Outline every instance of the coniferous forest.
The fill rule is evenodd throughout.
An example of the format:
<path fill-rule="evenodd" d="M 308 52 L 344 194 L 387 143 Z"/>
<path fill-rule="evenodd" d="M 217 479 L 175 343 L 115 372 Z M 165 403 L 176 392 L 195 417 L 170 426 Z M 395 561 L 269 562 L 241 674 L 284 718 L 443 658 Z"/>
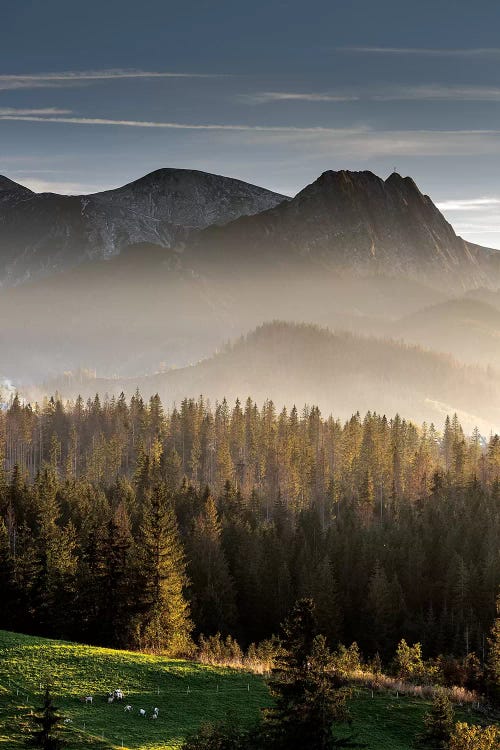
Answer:
<path fill-rule="evenodd" d="M 63 404 L 57 397 L 31 407 L 15 397 L 0 416 L 2 472 L 0 479 L 0 628 L 98 644 L 189 654 L 201 635 L 231 635 L 244 647 L 273 636 L 297 599 L 312 598 L 320 630 L 332 645 L 356 642 L 364 655 L 388 663 L 401 639 L 422 644 L 424 657 L 475 655 L 484 662 L 500 581 L 500 437 L 466 436 L 456 416 L 437 427 L 369 413 L 341 422 L 313 407 L 277 412 L 272 402 L 205 403 L 204 399 L 186 400 L 167 414 L 157 396 L 145 402 L 138 393 L 128 402 L 123 398 Z"/>

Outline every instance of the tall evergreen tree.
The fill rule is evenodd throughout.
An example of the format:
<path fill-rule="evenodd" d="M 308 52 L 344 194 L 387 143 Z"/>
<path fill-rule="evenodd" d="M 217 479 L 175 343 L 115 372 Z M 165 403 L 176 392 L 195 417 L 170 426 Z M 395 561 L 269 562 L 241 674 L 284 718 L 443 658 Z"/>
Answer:
<path fill-rule="evenodd" d="M 489 649 L 488 662 L 488 669 L 490 677 L 495 689 L 496 695 L 500 697 L 500 595 L 498 595 L 496 602 L 496 618 L 493 624 L 488 642 Z"/>
<path fill-rule="evenodd" d="M 141 594 L 142 610 L 139 623 L 140 642 L 143 647 L 157 651 L 165 651 L 170 654 L 185 654 L 190 650 L 192 625 L 185 593 L 188 584 L 184 554 L 179 538 L 177 526 L 171 501 L 162 485 L 156 485 L 153 489 L 144 510 L 144 518 L 141 530 L 141 569 L 142 589 Z"/>
<path fill-rule="evenodd" d="M 52 696 L 47 685 L 44 695 L 42 708 L 32 718 L 34 726 L 28 739 L 26 744 L 30 747 L 38 748 L 41 750 L 60 750 L 66 744 L 62 738 L 62 718 L 57 712 L 57 708 L 54 706 Z"/>
<path fill-rule="evenodd" d="M 263 745 L 274 750 L 301 750 L 306 747 L 311 750 L 327 750 L 334 747 L 355 747 L 352 739 L 336 738 L 332 730 L 335 723 L 350 721 L 347 703 L 348 694 L 339 675 L 335 671 L 334 659 L 326 644 L 324 636 L 316 635 L 316 621 L 313 602 L 309 599 L 303 599 L 297 602 L 283 626 L 281 650 L 269 683 L 275 702 L 273 707 L 265 712 L 262 729 Z"/>
<path fill-rule="evenodd" d="M 454 714 L 453 707 L 448 697 L 444 691 L 437 693 L 434 699 L 430 710 L 424 718 L 424 731 L 418 738 L 418 745 L 426 750 L 445 750 L 448 746 L 454 726 Z"/>
<path fill-rule="evenodd" d="M 221 527 L 213 498 L 209 496 L 206 501 L 202 512 L 195 521 L 190 546 L 190 557 L 189 570 L 191 585 L 193 617 L 200 632 L 207 634 L 223 633 L 227 634 L 234 623 L 235 615 L 235 604 L 233 582 L 229 573 L 228 566 L 221 543 Z"/>

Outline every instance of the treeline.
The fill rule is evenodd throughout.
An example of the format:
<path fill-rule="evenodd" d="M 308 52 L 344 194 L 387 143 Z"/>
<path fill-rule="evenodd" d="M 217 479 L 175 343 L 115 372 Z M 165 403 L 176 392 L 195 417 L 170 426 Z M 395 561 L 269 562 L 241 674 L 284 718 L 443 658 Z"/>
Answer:
<path fill-rule="evenodd" d="M 493 435 L 486 443 L 477 432 L 467 438 L 456 417 L 448 419 L 441 434 L 431 425 L 418 427 L 398 417 L 391 420 L 377 414 L 355 415 L 345 423 L 322 416 L 316 407 L 277 413 L 272 403 L 216 404 L 188 400 L 166 415 L 157 396 L 145 404 L 138 393 L 130 400 L 90 401 L 64 405 L 56 398 L 34 408 L 14 399 L 0 419 L 3 470 L 0 477 L 0 627 L 103 644 L 187 652 L 194 637 L 230 633 L 243 645 L 271 637 L 297 598 L 313 598 L 320 627 L 332 644 L 357 642 L 365 655 L 391 659 L 399 639 L 422 643 L 425 656 L 475 653 L 483 660 L 500 582 L 500 439 Z"/>

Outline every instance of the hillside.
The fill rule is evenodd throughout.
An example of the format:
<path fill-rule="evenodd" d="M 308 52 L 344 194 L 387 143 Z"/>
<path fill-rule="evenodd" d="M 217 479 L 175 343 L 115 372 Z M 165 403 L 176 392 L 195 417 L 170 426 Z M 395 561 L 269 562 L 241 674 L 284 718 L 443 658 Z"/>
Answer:
<path fill-rule="evenodd" d="M 168 750 L 175 747 L 204 721 L 215 721 L 234 716 L 244 723 L 252 722 L 269 699 L 266 686 L 261 678 L 252 674 L 140 654 L 92 647 L 26 636 L 0 631 L 0 743 L 4 750 L 16 750 L 24 746 L 19 727 L 25 727 L 32 707 L 38 706 L 40 685 L 50 671 L 54 694 L 64 716 L 72 720 L 65 731 L 69 750 L 125 748 L 129 750 Z M 423 716 L 429 708 L 429 701 L 382 692 L 374 694 L 367 690 L 357 689 L 351 704 L 353 726 L 342 731 L 345 737 L 354 732 L 355 740 L 374 750 L 412 750 L 415 736 L 422 730 Z M 122 704 L 107 705 L 105 695 L 119 684 L 125 693 L 125 699 L 135 706 L 158 706 L 160 710 L 158 721 L 138 718 L 137 712 L 125 713 Z M 93 706 L 87 706 L 80 698 L 88 695 L 94 695 Z"/>
<path fill-rule="evenodd" d="M 40 684 L 50 678 L 55 699 L 65 716 L 72 719 L 67 734 L 70 749 L 123 747 L 138 750 L 158 750 L 175 747 L 189 733 L 205 721 L 222 720 L 228 712 L 234 712 L 242 722 L 250 722 L 257 718 L 259 709 L 268 702 L 267 690 L 261 678 L 251 674 L 141 654 L 86 646 L 26 636 L 0 631 L 0 745 L 7 750 L 22 747 L 22 740 L 14 741 L 20 716 L 26 722 L 30 709 L 39 704 Z M 136 710 L 126 714 L 122 703 L 108 705 L 106 698 L 109 691 L 117 688 L 123 689 L 127 703 Z M 154 706 L 160 709 L 158 721 L 154 722 L 149 718 Z M 94 696 L 92 706 L 84 704 L 81 699 L 88 695 Z M 147 709 L 147 720 L 138 716 L 139 707 Z"/>
<path fill-rule="evenodd" d="M 274 400 L 277 406 L 309 403 L 319 405 L 323 412 L 346 418 L 356 411 L 374 410 L 389 415 L 400 413 L 413 420 L 442 422 L 446 413 L 458 412 L 465 426 L 470 429 L 476 424 L 486 430 L 497 429 L 500 422 L 500 390 L 498 374 L 460 365 L 450 357 L 433 353 L 395 341 L 360 337 L 347 333 L 334 333 L 314 326 L 275 323 L 264 325 L 218 354 L 194 366 L 142 378 L 106 380 L 67 377 L 46 383 L 44 391 L 57 391 L 65 397 L 74 397 L 79 393 L 85 397 L 100 394 L 118 395 L 122 391 L 130 397 L 138 386 L 145 397 L 158 392 L 166 406 L 170 406 L 186 397 L 196 397 L 201 394 L 212 400 L 244 398 L 250 395 L 255 401 Z"/>
<path fill-rule="evenodd" d="M 275 206 L 285 197 L 239 180 L 193 170 L 161 169 L 120 188 L 90 195 L 68 196 L 49 193 L 37 194 L 5 178 L 0 178 L 0 284 L 5 285 L 19 283 L 40 276 L 46 276 L 93 258 L 105 258 L 116 254 L 129 245 L 140 242 L 151 242 L 168 247 L 185 237 L 188 230 L 204 228 L 213 223 L 222 223 Z"/>

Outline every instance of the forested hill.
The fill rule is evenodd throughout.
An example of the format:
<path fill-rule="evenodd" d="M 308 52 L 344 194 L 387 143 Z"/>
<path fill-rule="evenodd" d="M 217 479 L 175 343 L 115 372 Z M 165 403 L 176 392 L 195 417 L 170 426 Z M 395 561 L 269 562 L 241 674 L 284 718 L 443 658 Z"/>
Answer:
<path fill-rule="evenodd" d="M 385 414 L 402 413 L 415 420 L 441 423 L 447 413 L 458 412 L 470 432 L 477 425 L 486 433 L 500 425 L 500 376 L 495 372 L 459 364 L 452 357 L 434 353 L 396 341 L 362 337 L 346 333 L 335 333 L 315 326 L 275 322 L 261 327 L 214 356 L 193 366 L 143 378 L 107 380 L 68 376 L 45 384 L 44 392 L 59 392 L 63 397 L 119 395 L 122 391 L 130 397 L 137 387 L 146 398 L 158 392 L 166 407 L 178 403 L 186 396 L 196 398 L 201 392 L 213 401 L 226 397 L 229 401 L 250 396 L 259 403 L 270 397 L 278 406 L 308 403 L 319 405 L 323 412 L 332 412 L 343 418 L 358 410 L 362 412 L 372 409 Z"/>
<path fill-rule="evenodd" d="M 277 412 L 269 401 L 260 409 L 251 401 L 209 409 L 204 400 L 182 402 L 178 409 L 165 416 L 158 397 L 147 403 L 136 397 L 101 404 L 98 399 L 66 409 L 53 399 L 36 411 L 15 399 L 8 411 L 0 413 L 0 447 L 8 468 L 0 474 L 0 628 L 71 638 L 86 642 L 186 652 L 191 634 L 232 633 L 244 644 L 272 635 L 298 596 L 312 596 L 316 602 L 321 628 L 333 643 L 357 641 L 367 657 L 379 652 L 387 664 L 399 638 L 422 642 L 425 655 L 452 654 L 461 659 L 469 650 L 481 655 L 493 618 L 500 577 L 498 540 L 500 532 L 500 440 L 496 435 L 484 446 L 478 433 L 466 438 L 457 418 L 447 420 L 443 432 L 371 413 L 342 422 L 322 417 L 317 408 Z"/>

